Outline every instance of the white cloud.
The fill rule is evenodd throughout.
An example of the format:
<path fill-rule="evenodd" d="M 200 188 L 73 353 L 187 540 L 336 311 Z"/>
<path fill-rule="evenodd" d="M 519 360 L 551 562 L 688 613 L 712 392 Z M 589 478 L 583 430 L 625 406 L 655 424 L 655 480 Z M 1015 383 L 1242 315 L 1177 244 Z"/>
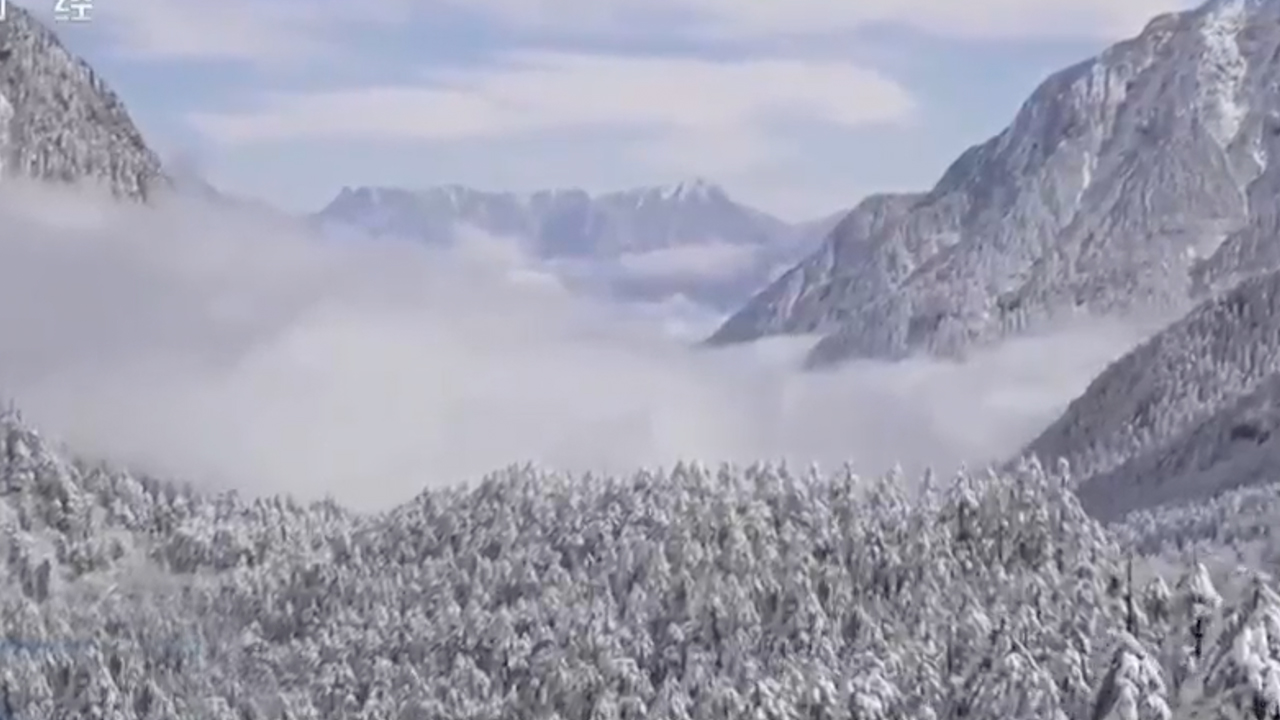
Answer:
<path fill-rule="evenodd" d="M 345 30 L 358 26 L 392 27 L 413 21 L 430 22 L 434 14 L 447 7 L 485 14 L 496 20 L 555 31 L 611 34 L 661 30 L 663 34 L 682 33 L 709 38 L 753 38 L 850 32 L 878 22 L 901 23 L 943 36 L 986 38 L 1041 36 L 1080 36 L 1116 38 L 1136 32 L 1154 14 L 1194 6 L 1193 0 L 980 0 L 962 3 L 949 0 L 793 0 L 785 3 L 762 0 L 374 0 L 364 3 L 327 0 L 222 0 L 213 4 L 196 0 L 114 0 L 97 11 L 98 19 L 117 31 L 121 49 L 135 56 L 158 58 L 207 58 L 264 61 L 316 59 L 331 55 L 343 44 Z"/>
<path fill-rule="evenodd" d="M 640 253 L 629 253 L 618 257 L 618 266 L 623 273 L 639 279 L 730 279 L 739 276 L 756 266 L 758 248 L 754 246 L 722 242 L 708 242 L 697 245 L 690 245 L 659 249 Z"/>
<path fill-rule="evenodd" d="M 380 0 L 366 4 L 334 0 L 242 0 L 113 0 L 97 4 L 92 13 L 94 26 L 107 32 L 122 55 L 138 59 L 165 60 L 179 59 L 228 60 L 270 64 L 307 62 L 348 52 L 352 49 L 344 44 L 344 32 L 356 26 L 390 28 L 411 18 L 412 0 Z M 46 4 L 32 5 L 40 13 L 48 15 Z"/>
<path fill-rule="evenodd" d="M 427 73 L 422 85 L 367 87 L 322 92 L 269 95 L 259 108 L 242 112 L 202 113 L 191 116 L 193 126 L 210 138 L 225 144 L 314 139 L 364 139 L 450 141 L 580 129 L 627 129 L 650 137 L 636 149 L 636 158 L 654 170 L 676 168 L 675 175 L 699 173 L 720 176 L 764 160 L 773 152 L 769 124 L 781 114 L 803 114 L 812 119 L 850 126 L 903 122 L 911 116 L 914 104 L 907 91 L 886 76 L 855 65 L 767 59 L 722 62 L 685 58 L 523 53 L 498 66 Z"/>
<path fill-rule="evenodd" d="M 803 113 L 811 118 L 849 125 L 900 121 L 910 113 L 913 104 L 905 89 L 880 73 L 849 64 L 770 59 L 721 62 L 684 58 L 536 53 L 512 55 L 506 65 L 427 72 L 423 85 L 368 87 L 309 93 L 279 93 L 268 96 L 262 108 L 242 113 L 194 114 L 192 122 L 211 137 L 231 144 L 293 138 L 371 138 L 448 140 L 591 126 L 670 127 L 706 132 L 733 128 L 783 112 Z"/>
<path fill-rule="evenodd" d="M 1117 38 L 1136 32 L 1154 14 L 1194 6 L 1193 0 L 980 0 L 962 3 L 945 0 L 794 0 L 785 3 L 762 0 L 372 0 L 363 4 L 338 0 L 222 0 L 212 3 L 195 0 L 113 0 L 95 9 L 95 22 L 111 31 L 121 52 L 134 57 L 169 61 L 174 58 L 235 60 L 265 63 L 317 61 L 353 52 L 352 28 L 402 28 L 411 23 L 430 23 L 444 9 L 478 12 L 491 20 L 556 32 L 603 36 L 640 33 L 681 34 L 708 39 L 766 39 L 781 36 L 825 35 L 852 32 L 879 22 L 900 23 L 939 35 L 978 38 L 1049 36 Z M 32 5 L 42 13 L 45 4 Z"/>
<path fill-rule="evenodd" d="M 1091 37 L 1115 39 L 1137 32 L 1155 14 L 1194 7 L 1196 0 L 974 0 L 967 2 L 944 0 L 793 0 L 786 3 L 765 0 L 483 0 L 443 0 L 463 7 L 480 8 L 507 22 L 550 29 L 574 29 L 585 32 L 627 32 L 628 28 L 652 28 L 641 21 L 646 18 L 683 18 L 682 32 L 708 37 L 765 38 L 787 35 L 831 34 L 859 30 L 876 23 L 899 23 L 941 36 L 976 38 L 1051 37 Z"/>
<path fill-rule="evenodd" d="M 709 461 L 774 458 L 831 463 L 848 458 L 869 474 L 898 461 L 948 464 L 1003 455 L 1025 440 L 1133 338 L 1115 327 L 1011 344 L 966 365 L 927 362 L 853 366 L 831 374 L 797 375 L 791 367 L 800 348 L 788 341 L 720 352 L 692 351 L 633 314 L 567 294 L 553 284 L 511 281 L 518 254 L 497 244 L 462 257 L 405 243 L 321 243 L 271 216 L 187 203 L 151 210 L 20 192 L 10 186 L 0 200 L 0 386 L 45 430 L 86 451 L 192 481 L 256 492 L 288 491 L 310 498 L 328 493 L 360 507 L 380 506 L 405 499 L 426 486 L 458 482 L 512 462 L 530 460 L 570 469 L 620 469 L 687 458 Z"/>

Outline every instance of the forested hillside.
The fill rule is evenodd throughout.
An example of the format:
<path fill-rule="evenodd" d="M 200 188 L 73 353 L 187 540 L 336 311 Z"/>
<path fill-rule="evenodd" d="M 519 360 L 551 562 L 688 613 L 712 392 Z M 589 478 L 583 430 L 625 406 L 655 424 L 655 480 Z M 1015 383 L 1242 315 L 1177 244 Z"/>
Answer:
<path fill-rule="evenodd" d="M 1255 707 L 1280 713 L 1280 603 L 1266 575 L 1231 571 L 1236 546 L 1269 565 L 1275 489 L 1250 491 L 1252 514 L 1202 507 L 1191 514 L 1143 515 L 1119 531 L 1105 529 L 1083 513 L 1061 476 L 1030 465 L 1010 475 L 926 481 L 919 497 L 904 496 L 902 477 L 865 481 L 845 471 L 826 476 L 766 466 L 712 470 L 690 465 L 633 477 L 567 479 L 516 467 L 469 489 L 429 492 L 385 516 L 359 517 L 330 504 L 212 497 L 69 460 L 11 415 L 3 421 L 3 659 L 0 663 L 0 708 L 12 718 L 843 718 L 1087 718 L 1174 717 L 1254 717 Z"/>
<path fill-rule="evenodd" d="M 1109 366 L 1064 413 L 1022 451 L 1050 464 L 1064 458 L 1074 467 L 1080 500 L 1092 515 L 1107 520 L 1116 519 L 1128 512 L 1167 503 L 1185 503 L 1206 499 L 1224 490 L 1276 481 L 1276 459 L 1280 457 L 1280 404 L 1280 271 L 1253 278 L 1208 300 Z"/>

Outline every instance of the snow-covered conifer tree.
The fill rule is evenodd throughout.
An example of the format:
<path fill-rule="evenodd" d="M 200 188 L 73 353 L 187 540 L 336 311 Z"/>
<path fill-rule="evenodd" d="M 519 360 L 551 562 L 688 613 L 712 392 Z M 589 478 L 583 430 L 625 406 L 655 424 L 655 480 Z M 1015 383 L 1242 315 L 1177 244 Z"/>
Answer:
<path fill-rule="evenodd" d="M 1167 697 L 1167 690 L 1159 663 L 1137 639 L 1126 630 L 1117 634 L 1109 668 L 1103 677 L 1097 690 L 1092 715 L 1093 720 L 1171 720 L 1172 714 Z"/>

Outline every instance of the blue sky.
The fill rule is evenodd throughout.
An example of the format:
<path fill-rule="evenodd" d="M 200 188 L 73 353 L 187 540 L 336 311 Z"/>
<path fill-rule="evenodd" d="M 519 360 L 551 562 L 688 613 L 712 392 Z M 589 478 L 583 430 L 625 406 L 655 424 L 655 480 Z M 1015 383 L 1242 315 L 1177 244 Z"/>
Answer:
<path fill-rule="evenodd" d="M 124 98 L 153 146 L 165 156 L 192 159 L 216 186 L 297 210 L 319 209 L 344 185 L 380 184 L 419 187 L 455 182 L 492 190 L 576 186 L 599 191 L 703 176 L 723 184 L 733 196 L 790 219 L 815 217 L 853 204 L 870 191 L 926 188 L 962 149 L 1000 130 L 1043 76 L 1136 32 L 1156 13 L 1188 7 L 1188 0 L 700 0 L 146 0 L 98 0 L 89 23 L 57 25 L 69 47 L 89 60 Z"/>

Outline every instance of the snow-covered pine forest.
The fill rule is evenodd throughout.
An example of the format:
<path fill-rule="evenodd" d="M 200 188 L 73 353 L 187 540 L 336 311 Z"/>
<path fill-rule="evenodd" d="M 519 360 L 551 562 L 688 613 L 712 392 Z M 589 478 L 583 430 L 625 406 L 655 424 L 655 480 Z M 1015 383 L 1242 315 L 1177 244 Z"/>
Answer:
<path fill-rule="evenodd" d="M 0 652 L 0 713 L 15 720 L 162 718 L 226 720 L 289 718 L 606 720 L 616 718 L 831 720 L 926 719 L 1274 718 L 1280 715 L 1280 594 L 1267 572 L 1280 554 L 1271 530 L 1280 515 L 1280 486 L 1248 489 L 1189 509 L 1145 513 L 1106 529 L 1081 512 L 1063 468 L 923 478 L 909 497 L 905 478 L 860 479 L 847 470 L 828 475 L 770 467 L 710 469 L 689 465 L 622 478 L 565 478 L 514 467 L 474 487 L 430 492 L 383 516 L 358 516 L 332 504 L 213 496 L 73 460 L 11 414 L 3 418 L 3 648 Z"/>

